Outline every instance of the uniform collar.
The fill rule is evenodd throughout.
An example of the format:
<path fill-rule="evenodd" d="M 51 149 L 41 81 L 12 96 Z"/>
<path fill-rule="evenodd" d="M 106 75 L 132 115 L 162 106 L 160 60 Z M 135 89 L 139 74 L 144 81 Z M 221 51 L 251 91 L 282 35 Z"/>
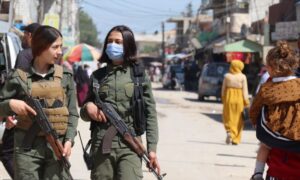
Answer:
<path fill-rule="evenodd" d="M 108 65 L 107 64 L 108 72 L 112 72 L 121 71 L 126 73 L 128 69 L 128 66 L 124 65 L 117 65 L 109 64 Z"/>
<path fill-rule="evenodd" d="M 29 72 L 29 77 L 33 76 L 34 75 L 41 76 L 39 75 L 38 74 L 32 65 L 29 69 L 28 74 Z M 45 76 L 46 78 L 49 74 L 53 74 L 54 72 L 54 65 L 51 65 L 50 69 L 48 71 L 46 76 Z"/>

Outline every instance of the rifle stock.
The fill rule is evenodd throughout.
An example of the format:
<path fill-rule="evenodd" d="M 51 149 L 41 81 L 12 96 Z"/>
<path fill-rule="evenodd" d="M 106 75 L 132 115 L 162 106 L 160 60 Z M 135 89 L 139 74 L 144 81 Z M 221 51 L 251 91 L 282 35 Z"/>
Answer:
<path fill-rule="evenodd" d="M 26 103 L 36 111 L 36 116 L 31 116 L 31 117 L 39 126 L 42 132 L 45 133 L 46 139 L 52 148 L 59 163 L 65 170 L 70 180 L 74 180 L 69 170 L 71 166 L 67 158 L 63 156 L 63 146 L 61 142 L 59 140 L 58 136 L 49 121 L 47 116 L 43 110 L 42 106 L 38 100 L 28 96 L 26 100 Z"/>

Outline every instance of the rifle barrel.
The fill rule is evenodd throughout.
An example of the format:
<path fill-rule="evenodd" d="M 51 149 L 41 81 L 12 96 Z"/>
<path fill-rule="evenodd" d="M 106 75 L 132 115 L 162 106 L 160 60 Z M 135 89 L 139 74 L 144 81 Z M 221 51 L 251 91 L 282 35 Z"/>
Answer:
<path fill-rule="evenodd" d="M 161 175 L 160 175 L 156 172 L 154 168 L 149 166 L 150 161 L 147 155 L 145 153 L 142 157 L 142 158 L 145 162 L 148 167 L 154 175 L 155 175 L 158 180 L 163 180 L 164 176 L 166 176 L 166 173 L 165 173 Z"/>
<path fill-rule="evenodd" d="M 42 132 L 44 132 L 46 136 L 45 136 L 48 143 L 49 143 L 53 150 L 57 158 L 59 163 L 66 172 L 70 180 L 74 180 L 70 172 L 70 166 L 71 166 L 67 158 L 63 156 L 62 157 L 63 151 L 63 146 L 59 139 L 57 134 L 50 123 L 48 118 L 43 109 L 39 101 L 29 96 L 28 95 L 26 103 L 36 111 L 37 115 L 32 117 L 36 120 Z"/>

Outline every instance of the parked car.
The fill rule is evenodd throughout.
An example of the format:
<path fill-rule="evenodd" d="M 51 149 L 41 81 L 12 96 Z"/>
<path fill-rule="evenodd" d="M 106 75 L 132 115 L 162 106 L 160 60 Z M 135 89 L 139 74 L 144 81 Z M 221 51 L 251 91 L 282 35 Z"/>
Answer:
<path fill-rule="evenodd" d="M 17 56 L 20 50 L 22 50 L 21 42 L 20 38 L 16 34 L 12 32 L 8 32 L 8 30 L 1 29 L 0 32 L 0 83 L 3 83 L 5 79 L 6 75 L 10 70 L 14 68 Z"/>
<path fill-rule="evenodd" d="M 214 96 L 218 99 L 221 97 L 222 81 L 223 83 L 224 76 L 229 70 L 229 66 L 231 66 L 227 63 L 208 63 L 203 66 L 203 69 L 199 78 L 198 89 L 198 99 L 201 101 L 205 100 L 205 97 Z"/>
<path fill-rule="evenodd" d="M 162 82 L 163 88 L 179 89 L 183 87 L 184 81 L 184 71 L 181 65 L 177 64 L 171 64 L 173 65 L 168 65 L 165 69 L 162 79 Z"/>
<path fill-rule="evenodd" d="M 12 32 L 2 33 L 0 31 L 0 36 L 1 44 L 4 50 L 4 53 L 7 58 L 7 64 L 8 68 L 14 68 L 17 56 L 20 50 L 21 52 L 22 48 L 21 45 L 21 41 L 20 39 L 16 34 Z"/>

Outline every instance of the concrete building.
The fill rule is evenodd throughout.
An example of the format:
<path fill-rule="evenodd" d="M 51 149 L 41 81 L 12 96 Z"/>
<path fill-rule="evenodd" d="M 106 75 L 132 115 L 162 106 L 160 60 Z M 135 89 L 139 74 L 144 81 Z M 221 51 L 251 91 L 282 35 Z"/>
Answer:
<path fill-rule="evenodd" d="M 153 56 L 157 57 L 161 55 L 161 54 L 162 34 L 160 33 L 158 34 L 135 34 L 135 40 L 137 44 L 138 52 L 138 56 Z"/>
<path fill-rule="evenodd" d="M 284 0 L 277 4 L 270 6 L 269 23 L 270 24 L 271 36 L 270 40 L 274 43 L 279 40 L 287 40 L 292 47 L 297 50 L 298 50 L 297 40 L 298 40 L 300 32 L 300 27 L 299 29 L 300 21 L 300 1 L 288 0 Z"/>
<path fill-rule="evenodd" d="M 162 36 L 161 32 L 156 34 L 135 34 L 135 40 L 137 44 L 138 50 L 138 55 L 141 56 L 151 56 L 158 57 L 162 55 Z M 176 49 L 176 30 L 170 30 L 164 32 L 165 49 L 165 53 L 168 54 L 174 54 Z"/>
<path fill-rule="evenodd" d="M 235 41 L 233 40 L 236 36 L 240 36 L 243 32 L 243 30 L 249 28 L 251 24 L 250 25 L 249 6 L 249 2 L 246 0 L 210 0 L 206 6 L 206 9 L 212 9 L 213 11 L 213 17 L 214 29 L 216 29 L 219 36 L 227 35 L 227 41 L 230 42 Z"/>
<path fill-rule="evenodd" d="M 1 5 L 0 15 L 0 19 L 7 21 L 10 13 L 12 20 L 12 24 L 21 23 L 25 25 L 35 22 L 39 22 L 40 24 L 53 26 L 61 31 L 64 37 L 64 46 L 73 46 L 79 42 L 79 38 L 78 13 L 78 1 L 74 0 L 5 0 Z M 9 12 L 9 7 L 12 3 L 12 13 Z"/>
<path fill-rule="evenodd" d="M 34 0 L 15 0 L 14 3 L 14 20 L 22 21 L 24 25 L 25 24 L 28 24 L 34 22 L 38 22 L 39 18 L 38 20 L 39 15 L 38 10 L 40 5 L 38 1 Z"/>
<path fill-rule="evenodd" d="M 176 38 L 175 42 L 177 45 L 179 50 L 185 48 L 189 47 L 190 43 L 191 44 L 190 40 L 194 37 L 191 36 L 196 33 L 191 31 L 196 28 L 197 29 L 199 28 L 194 26 L 199 26 L 199 24 L 203 23 L 207 23 L 207 22 L 211 23 L 212 21 L 212 17 L 209 15 L 205 15 L 201 14 L 201 15 L 194 17 L 173 17 L 167 20 L 167 22 L 174 23 L 176 23 Z"/>
<path fill-rule="evenodd" d="M 79 43 L 79 20 L 78 16 L 79 10 L 79 6 L 76 0 L 63 0 L 63 9 L 64 9 L 61 16 L 62 20 L 61 21 L 61 25 L 60 29 L 64 37 L 64 46 L 68 46 L 69 47 Z"/>
<path fill-rule="evenodd" d="M 250 19 L 251 23 L 264 19 L 269 13 L 269 6 L 280 2 L 280 0 L 262 0 L 264 1 L 256 0 L 249 0 L 249 11 Z"/>

